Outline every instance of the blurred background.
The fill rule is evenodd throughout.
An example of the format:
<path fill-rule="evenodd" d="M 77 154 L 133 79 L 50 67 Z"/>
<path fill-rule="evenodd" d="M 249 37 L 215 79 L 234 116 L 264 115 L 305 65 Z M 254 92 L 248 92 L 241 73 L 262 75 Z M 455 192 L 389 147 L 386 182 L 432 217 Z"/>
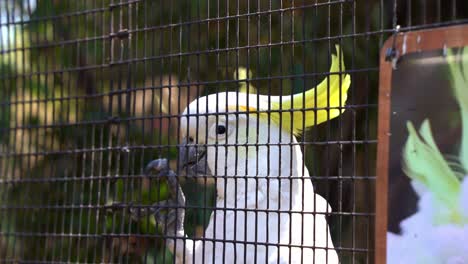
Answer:
<path fill-rule="evenodd" d="M 171 263 L 172 257 L 165 249 L 161 234 L 151 219 L 139 223 L 129 220 L 127 211 L 109 211 L 109 205 L 116 202 L 150 204 L 168 197 L 166 184 L 147 179 L 143 174 L 144 166 L 153 159 L 164 157 L 172 160 L 172 167 L 176 169 L 178 136 L 178 116 L 189 102 L 200 96 L 221 91 L 247 89 L 252 92 L 275 95 L 302 92 L 326 78 L 335 43 L 343 47 L 346 69 L 352 80 L 345 114 L 339 118 L 316 127 L 301 136 L 306 161 L 316 190 L 330 202 L 334 212 L 329 217 L 333 238 L 343 263 L 372 263 L 374 210 L 379 49 L 398 23 L 403 31 L 468 22 L 468 2 L 460 0 L 410 0 L 402 1 L 380 0 L 292 1 L 240 0 L 216 1 L 82 0 L 0 0 L 0 262 L 88 262 Z M 200 237 L 209 217 L 215 193 L 210 184 L 183 178 L 182 182 L 187 198 L 186 231 L 190 237 Z M 390 227 L 398 232 L 396 223 L 407 215 L 403 214 L 390 222 Z M 235 73 L 242 69 L 247 75 L 247 81 Z M 392 203 L 392 186 L 390 186 L 390 207 Z M 409 212 L 415 203 L 408 203 Z"/>

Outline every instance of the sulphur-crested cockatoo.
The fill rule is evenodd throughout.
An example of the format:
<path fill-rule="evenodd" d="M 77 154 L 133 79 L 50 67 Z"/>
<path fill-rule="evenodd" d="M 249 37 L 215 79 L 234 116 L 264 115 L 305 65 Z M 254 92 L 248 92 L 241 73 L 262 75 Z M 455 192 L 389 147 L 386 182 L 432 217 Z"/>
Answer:
<path fill-rule="evenodd" d="M 163 231 L 176 236 L 167 238 L 167 245 L 174 254 L 178 263 L 339 263 L 338 257 L 332 242 L 325 215 L 332 211 L 326 200 L 315 192 L 307 169 L 303 164 L 303 156 L 296 137 L 302 130 L 339 116 L 343 112 L 351 77 L 342 73 L 344 65 L 340 50 L 337 46 L 337 55 L 333 55 L 329 76 L 315 88 L 291 96 L 270 96 L 229 92 L 213 94 L 195 100 L 185 109 L 180 126 L 185 143 L 180 151 L 180 159 L 185 168 L 200 172 L 209 171 L 215 179 L 217 193 L 216 206 L 211 216 L 203 239 L 193 240 L 186 237 L 183 228 L 183 213 L 180 209 L 170 212 Z M 155 160 L 147 167 L 159 172 L 160 176 L 175 174 L 168 169 L 166 160 Z M 173 179 L 169 183 L 177 199 L 173 203 L 184 206 L 185 201 L 182 192 Z"/>

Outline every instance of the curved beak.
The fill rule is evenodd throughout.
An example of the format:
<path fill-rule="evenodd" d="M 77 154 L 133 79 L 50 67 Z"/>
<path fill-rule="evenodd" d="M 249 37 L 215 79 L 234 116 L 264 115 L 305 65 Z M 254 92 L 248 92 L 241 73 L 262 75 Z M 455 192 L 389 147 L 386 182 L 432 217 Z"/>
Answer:
<path fill-rule="evenodd" d="M 212 175 L 207 165 L 206 154 L 206 147 L 191 143 L 185 137 L 180 144 L 179 149 L 179 167 L 182 171 L 186 171 L 188 175 L 193 175 L 191 176 L 200 175 Z"/>

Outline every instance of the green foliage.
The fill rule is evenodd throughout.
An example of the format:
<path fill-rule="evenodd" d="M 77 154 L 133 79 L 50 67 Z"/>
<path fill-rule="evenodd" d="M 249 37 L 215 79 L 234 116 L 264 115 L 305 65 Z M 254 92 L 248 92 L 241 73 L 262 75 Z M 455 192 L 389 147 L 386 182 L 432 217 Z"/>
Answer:
<path fill-rule="evenodd" d="M 448 164 L 439 150 L 432 135 L 428 119 L 426 119 L 422 124 L 418 133 L 410 121 L 407 125 L 409 135 L 403 151 L 403 168 L 406 174 L 415 182 L 422 185 L 436 197 L 441 203 L 443 208 L 447 208 L 452 213 L 447 217 L 457 223 L 461 219 L 461 215 L 458 211 L 458 201 L 461 188 L 461 184 L 457 177 Z M 437 224 L 447 223 L 446 216 L 439 216 L 437 220 Z"/>
<path fill-rule="evenodd" d="M 468 171 L 468 93 L 466 90 L 468 83 L 468 48 L 462 48 L 459 52 L 454 54 L 451 49 L 448 50 L 449 74 L 449 78 L 451 82 L 454 91 L 454 95 L 457 100 L 460 109 L 462 124 L 462 138 L 460 146 L 460 159 L 461 163 L 466 171 Z"/>

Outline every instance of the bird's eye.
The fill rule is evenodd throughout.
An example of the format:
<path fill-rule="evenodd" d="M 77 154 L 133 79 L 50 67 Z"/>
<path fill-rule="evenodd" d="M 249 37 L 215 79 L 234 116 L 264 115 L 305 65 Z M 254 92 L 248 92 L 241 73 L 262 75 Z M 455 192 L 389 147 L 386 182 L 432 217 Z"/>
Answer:
<path fill-rule="evenodd" d="M 226 127 L 223 125 L 218 125 L 216 129 L 216 133 L 220 135 L 225 134 L 226 132 Z"/>

